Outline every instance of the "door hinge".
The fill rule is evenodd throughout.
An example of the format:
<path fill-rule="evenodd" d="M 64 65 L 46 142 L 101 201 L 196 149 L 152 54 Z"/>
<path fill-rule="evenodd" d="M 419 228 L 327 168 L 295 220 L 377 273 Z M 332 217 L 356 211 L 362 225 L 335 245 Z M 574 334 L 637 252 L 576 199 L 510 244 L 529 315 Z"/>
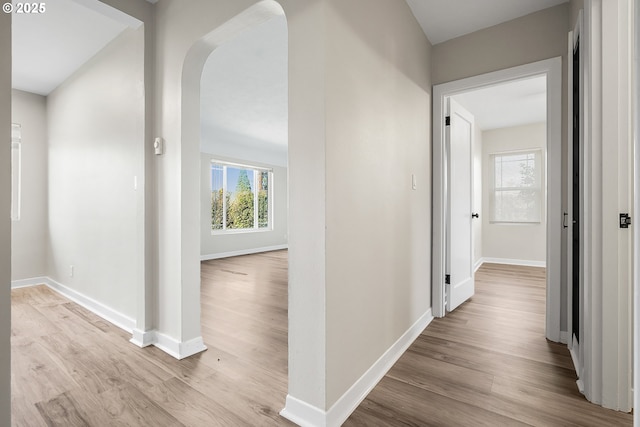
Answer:
<path fill-rule="evenodd" d="M 450 274 L 446 274 L 445 277 L 445 284 L 450 284 Z"/>
<path fill-rule="evenodd" d="M 445 126 L 450 126 L 450 120 L 451 122 L 450 116 L 446 116 L 445 119 Z"/>
<path fill-rule="evenodd" d="M 620 225 L 619 223 L 620 228 L 628 228 L 631 223 L 631 218 L 628 213 L 620 213 Z"/>

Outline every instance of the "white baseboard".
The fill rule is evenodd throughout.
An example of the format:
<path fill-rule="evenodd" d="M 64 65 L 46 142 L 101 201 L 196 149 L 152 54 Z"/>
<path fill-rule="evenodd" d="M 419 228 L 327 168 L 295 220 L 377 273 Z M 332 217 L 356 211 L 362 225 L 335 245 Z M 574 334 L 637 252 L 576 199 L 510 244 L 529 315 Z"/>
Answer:
<path fill-rule="evenodd" d="M 181 342 L 169 336 L 156 331 L 154 332 L 155 338 L 155 342 L 152 344 L 175 358 L 181 360 L 188 357 L 203 351 L 207 350 L 207 348 L 204 344 L 202 337 L 198 337 L 185 342 Z"/>
<path fill-rule="evenodd" d="M 134 329 L 132 332 L 132 337 L 130 342 L 141 348 L 147 347 L 147 346 L 155 344 L 156 340 L 156 334 L 155 330 L 143 331 L 139 329 Z"/>
<path fill-rule="evenodd" d="M 130 342 L 140 347 L 154 345 L 179 360 L 183 359 L 207 349 L 201 336 L 185 342 L 180 342 L 155 330 L 143 331 L 135 328 L 135 320 L 123 314 L 48 277 L 38 277 L 27 279 L 11 281 L 11 289 L 40 285 L 45 285 L 70 300 L 76 303 L 114 325 L 132 334 Z"/>
<path fill-rule="evenodd" d="M 257 248 L 247 249 L 213 254 L 201 255 L 201 261 L 205 261 L 209 260 L 225 258 L 237 256 L 253 254 L 274 251 L 279 250 L 288 249 L 288 244 L 279 245 Z"/>
<path fill-rule="evenodd" d="M 135 327 L 135 319 L 127 316 L 99 302 L 76 291 L 50 278 L 49 279 L 48 286 L 55 290 L 67 298 L 75 302 L 111 323 L 130 333 L 132 332 Z"/>
<path fill-rule="evenodd" d="M 345 421 L 404 353 L 415 340 L 429 324 L 433 319 L 432 312 L 430 308 L 352 385 L 328 411 L 324 411 L 292 396 L 288 395 L 286 401 L 286 405 L 280 414 L 291 421 L 301 426 L 339 426 Z"/>
<path fill-rule="evenodd" d="M 566 331 L 560 331 L 560 343 L 567 344 L 568 344 L 568 339 L 569 333 Z"/>
<path fill-rule="evenodd" d="M 286 399 L 285 408 L 280 413 L 280 415 L 301 427 L 324 427 L 328 426 L 327 421 L 327 413 L 320 409 L 290 395 L 287 395 Z"/>
<path fill-rule="evenodd" d="M 578 377 L 576 384 L 580 393 L 584 395 L 584 382 L 582 376 L 583 371 L 578 355 L 578 351 L 579 345 L 576 336 L 572 334 L 572 342 L 568 346 L 570 353 L 571 358 L 575 369 L 576 374 Z"/>
<path fill-rule="evenodd" d="M 30 278 L 26 279 L 16 280 L 11 281 L 11 289 L 15 289 L 40 285 L 47 285 L 50 279 L 44 276 Z"/>
<path fill-rule="evenodd" d="M 485 259 L 481 258 L 477 260 L 474 265 L 474 270 L 473 268 L 474 273 L 481 267 Z"/>
<path fill-rule="evenodd" d="M 525 260 L 515 259 L 502 258 L 486 257 L 481 258 L 481 263 L 491 263 L 511 265 L 527 266 L 536 267 L 541 267 L 546 268 L 546 261 Z"/>
<path fill-rule="evenodd" d="M 135 326 L 135 320 L 101 303 L 90 297 L 84 295 L 56 281 L 49 277 L 38 277 L 28 279 L 12 281 L 12 289 L 23 287 L 39 285 L 43 284 L 72 301 L 78 304 L 107 321 L 124 330 L 131 333 Z"/>

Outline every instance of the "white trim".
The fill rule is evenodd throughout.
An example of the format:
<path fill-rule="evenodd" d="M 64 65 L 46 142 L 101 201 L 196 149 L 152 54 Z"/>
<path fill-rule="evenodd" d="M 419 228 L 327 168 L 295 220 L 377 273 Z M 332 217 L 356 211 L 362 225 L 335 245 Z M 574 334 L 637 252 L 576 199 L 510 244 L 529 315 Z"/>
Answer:
<path fill-rule="evenodd" d="M 99 316 L 118 327 L 130 333 L 135 327 L 135 321 L 134 319 L 115 310 L 92 298 L 86 296 L 48 277 L 48 286 L 67 298 L 73 301 Z"/>
<path fill-rule="evenodd" d="M 444 297 L 445 220 L 444 211 L 446 203 L 444 190 L 446 161 L 444 147 L 445 135 L 444 116 L 446 99 L 456 94 L 483 87 L 488 87 L 511 81 L 542 75 L 547 76 L 547 165 L 546 169 L 547 195 L 547 284 L 546 337 L 552 341 L 560 341 L 561 257 L 562 198 L 560 186 L 547 184 L 561 181 L 562 101 L 562 61 L 561 56 L 537 62 L 434 86 L 433 91 L 433 157 L 432 270 L 432 300 L 434 317 L 445 316 Z"/>
<path fill-rule="evenodd" d="M 474 270 L 473 268 L 474 273 L 481 267 L 484 262 L 484 258 L 482 257 L 481 256 L 474 264 Z"/>
<path fill-rule="evenodd" d="M 546 261 L 530 260 L 510 259 L 506 258 L 482 257 L 482 263 L 490 263 L 510 265 L 526 266 L 535 267 L 541 267 L 546 268 Z"/>
<path fill-rule="evenodd" d="M 571 335 L 573 340 L 568 344 L 568 348 L 570 352 L 570 354 L 575 370 L 577 377 L 576 384 L 578 389 L 581 394 L 585 394 L 584 387 L 584 381 L 582 377 L 583 370 L 580 365 L 579 354 L 579 348 L 578 342 L 575 335 Z"/>
<path fill-rule="evenodd" d="M 318 408 L 290 395 L 287 395 L 284 409 L 280 413 L 281 416 L 302 427 L 326 427 L 327 425 L 326 421 L 327 417 L 326 412 Z"/>
<path fill-rule="evenodd" d="M 180 342 L 155 330 L 143 331 L 135 328 L 135 320 L 123 314 L 48 277 L 43 276 L 27 279 L 15 280 L 11 282 L 11 288 L 16 289 L 33 286 L 44 285 L 68 299 L 76 303 L 114 325 L 132 334 L 130 342 L 140 347 L 145 347 L 149 345 L 154 345 L 175 358 L 180 360 L 206 350 L 202 337 L 198 337 L 185 342 Z"/>
<path fill-rule="evenodd" d="M 629 230 L 620 230 L 617 226 L 618 213 L 629 211 L 634 202 L 631 157 L 631 87 L 632 15 L 631 2 L 627 0 L 585 0 L 584 38 L 585 42 L 585 159 L 584 175 L 586 182 L 584 220 L 581 226 L 581 241 L 584 234 L 584 293 L 581 298 L 584 309 L 581 315 L 580 358 L 583 368 L 584 395 L 588 400 L 608 408 L 628 412 L 632 408 L 631 383 L 632 377 L 630 356 L 632 352 L 631 269 L 633 246 Z"/>
<path fill-rule="evenodd" d="M 640 227 L 636 226 L 633 233 L 633 246 L 634 250 L 633 267 L 634 274 L 633 287 L 634 302 L 633 305 L 633 323 L 634 327 L 633 350 L 633 389 L 634 427 L 640 427 L 640 416 L 636 415 L 640 405 L 640 285 Z M 634 115 L 634 130 L 633 134 L 634 142 L 634 161 L 633 165 L 634 179 L 634 189 L 640 189 L 640 43 L 636 42 L 634 45 L 634 85 L 633 107 Z M 640 0 L 635 0 L 634 5 L 634 40 L 640 40 Z M 640 213 L 640 197 L 635 196 L 633 204 L 635 214 Z"/>
<path fill-rule="evenodd" d="M 202 337 L 198 337 L 185 342 L 181 342 L 169 336 L 154 330 L 155 339 L 154 346 L 162 350 L 176 359 L 181 360 L 188 357 L 203 351 L 207 350 L 207 348 L 204 344 Z"/>
<path fill-rule="evenodd" d="M 92 298 L 84 295 L 56 281 L 49 277 L 37 277 L 34 278 L 12 281 L 12 289 L 16 289 L 22 287 L 34 286 L 43 284 L 70 300 L 76 303 L 118 327 L 130 333 L 135 329 L 135 320 L 128 316 L 115 310 Z"/>
<path fill-rule="evenodd" d="M 560 343 L 567 344 L 568 344 L 568 340 L 569 332 L 567 331 L 561 331 L 560 334 Z"/>
<path fill-rule="evenodd" d="M 327 412 L 289 395 L 287 396 L 285 408 L 279 414 L 300 426 L 337 426 L 343 424 L 351 414 L 392 367 L 431 322 L 433 318 L 431 309 L 429 309 L 349 388 Z"/>
<path fill-rule="evenodd" d="M 201 261 L 205 261 L 209 260 L 225 258 L 259 253 L 274 251 L 279 250 L 288 249 L 287 243 L 282 245 L 277 245 L 265 247 L 245 249 L 241 250 L 225 252 L 213 254 L 201 255 Z"/>
<path fill-rule="evenodd" d="M 41 277 L 37 277 L 17 280 L 11 280 L 11 289 L 16 289 L 40 285 L 48 285 L 49 278 L 44 276 L 39 276 Z"/>
<path fill-rule="evenodd" d="M 431 309 L 429 309 L 373 364 L 327 412 L 327 423 L 331 426 L 336 425 L 341 425 L 358 406 L 405 352 L 431 322 L 433 318 Z"/>
<path fill-rule="evenodd" d="M 253 164 L 235 162 L 235 161 L 220 160 L 219 158 L 214 155 L 210 160 L 211 165 L 218 164 L 222 166 L 230 166 L 236 168 L 241 168 L 249 170 L 254 170 L 264 172 L 273 172 L 273 167 L 267 166 L 257 166 Z"/>
<path fill-rule="evenodd" d="M 131 343 L 141 348 L 147 347 L 147 346 L 155 344 L 156 340 L 156 334 L 155 330 L 143 331 L 139 329 L 134 329 L 132 332 L 132 337 L 130 340 Z"/>
<path fill-rule="evenodd" d="M 578 346 L 578 342 L 575 335 L 572 335 L 572 342 L 568 343 L 568 347 L 572 360 L 575 370 L 577 376 L 580 377 L 582 370 L 579 365 L 580 365 L 579 358 L 579 353 L 577 352 Z"/>

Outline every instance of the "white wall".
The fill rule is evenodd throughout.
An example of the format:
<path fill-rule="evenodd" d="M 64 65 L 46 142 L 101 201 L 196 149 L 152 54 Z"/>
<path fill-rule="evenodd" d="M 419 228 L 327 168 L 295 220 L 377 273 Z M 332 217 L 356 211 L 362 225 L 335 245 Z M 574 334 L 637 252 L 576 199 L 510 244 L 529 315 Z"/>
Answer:
<path fill-rule="evenodd" d="M 289 215 L 289 394 L 299 400 L 319 408 L 325 408 L 325 300 L 324 295 L 325 257 L 325 185 L 324 150 L 325 120 L 324 83 L 325 43 L 324 0 L 283 0 L 279 2 L 248 0 L 230 2 L 223 0 L 191 0 L 188 8 L 181 0 L 164 0 L 156 4 L 157 32 L 156 68 L 163 71 L 156 78 L 155 134 L 166 139 L 166 154 L 154 159 L 157 191 L 157 213 L 158 281 L 155 293 L 158 304 L 157 330 L 184 343 L 200 336 L 200 313 L 199 309 L 200 275 L 200 158 L 199 83 L 203 65 L 213 48 L 249 26 L 262 22 L 278 13 L 278 2 L 286 13 L 289 38 L 289 166 L 289 212 L 296 212 L 296 217 Z"/>
<path fill-rule="evenodd" d="M 326 122 L 326 188 L 327 408 L 337 402 L 382 355 L 430 309 L 431 169 L 430 126 L 431 108 L 430 45 L 406 3 L 393 0 L 330 0 L 328 4 L 327 25 L 331 30 L 327 33 Z M 417 189 L 412 191 L 412 174 L 416 175 Z"/>
<path fill-rule="evenodd" d="M 433 46 L 433 83 L 438 84 L 556 57 L 562 57 L 562 112 L 567 111 L 567 34 L 570 29 L 569 20 L 574 11 L 579 5 L 580 1 L 574 0 L 571 4 L 567 3 L 550 8 L 451 40 Z M 561 305 L 563 309 L 561 315 L 561 330 L 567 330 L 566 308 L 567 304 L 567 288 L 565 267 L 566 263 L 566 244 L 561 247 Z M 567 121 L 566 114 L 562 114 L 562 157 L 566 159 L 567 147 Z M 562 170 L 562 210 L 567 211 L 567 200 L 566 196 L 567 180 L 566 171 Z M 558 233 L 563 233 L 563 242 L 567 234 L 561 228 Z"/>
<path fill-rule="evenodd" d="M 413 323 L 430 309 L 430 216 L 430 45 L 406 4 L 391 0 L 336 2 L 328 0 L 281 0 L 289 29 L 289 355 L 289 402 L 299 402 L 299 407 L 327 410 Z M 157 292 L 159 306 L 158 329 L 184 343 L 200 336 L 199 302 L 200 180 L 199 120 L 199 74 L 210 50 L 255 21 L 274 2 L 205 0 L 192 0 L 187 7 L 178 0 L 165 0 L 155 4 L 158 23 L 156 67 L 162 71 L 157 80 L 156 134 L 166 138 L 166 154 L 157 160 L 159 276 Z M 378 215 L 387 226 L 371 231 L 373 219 L 365 215 L 381 196 L 404 205 L 402 211 L 381 203 Z M 411 172 L 418 176 L 418 190 L 411 191 Z M 379 190 L 363 185 L 367 174 Z M 389 172 L 386 181 L 371 171 Z M 367 20 L 362 20 L 362 10 L 367 10 Z"/>
<path fill-rule="evenodd" d="M 212 154 L 202 153 L 201 158 L 201 182 L 200 186 L 202 198 L 201 203 L 201 256 L 205 259 L 210 259 L 222 256 L 229 256 L 235 253 L 248 253 L 274 247 L 284 247 L 287 243 L 287 210 L 288 206 L 287 197 L 288 192 L 287 185 L 287 172 L 286 168 L 224 157 Z M 226 161 L 270 168 L 273 170 L 273 229 L 269 231 L 264 231 L 244 233 L 220 234 L 211 235 L 211 202 L 210 169 L 212 160 Z"/>
<path fill-rule="evenodd" d="M 566 3 L 537 12 L 438 44 L 433 46 L 433 83 L 437 84 L 513 67 L 559 56 L 566 60 L 568 24 L 570 11 L 569 3 Z M 563 77 L 566 73 L 566 64 L 563 63 Z"/>
<path fill-rule="evenodd" d="M 576 21 L 578 17 L 579 11 L 584 9 L 584 0 L 570 0 L 570 14 L 569 29 L 573 29 L 576 23 Z"/>
<path fill-rule="evenodd" d="M 141 214 L 138 210 L 139 200 L 145 194 L 134 189 L 134 178 L 143 176 L 142 144 L 144 132 L 143 29 L 127 30 L 48 96 L 49 170 L 49 221 L 50 243 L 48 250 L 48 276 L 82 294 L 130 318 L 136 318 L 136 281 L 143 264 L 143 255 L 137 250 L 140 246 L 136 240 Z M 74 268 L 73 278 L 70 269 L 72 264 Z"/>
<path fill-rule="evenodd" d="M 497 258 L 502 260 L 523 261 L 531 261 L 543 264 L 546 260 L 546 224 L 545 215 L 542 216 L 542 222 L 537 224 L 498 224 L 489 222 L 489 198 L 492 182 L 491 175 L 490 154 L 514 150 L 531 149 L 541 149 L 544 160 L 546 148 L 546 123 L 540 123 L 527 125 L 486 131 L 482 133 L 483 148 L 483 215 L 481 215 L 483 230 L 483 242 L 482 253 L 484 258 Z M 542 188 L 546 188 L 545 169 L 542 173 Z M 546 196 L 543 196 L 542 212 L 546 212 Z"/>
<path fill-rule="evenodd" d="M 20 124 L 22 137 L 21 156 L 21 213 L 19 221 L 12 221 L 12 280 L 32 278 L 46 275 L 46 250 L 48 243 L 47 158 L 48 160 L 46 109 L 46 97 L 21 91 L 12 90 L 12 122 Z"/>
<path fill-rule="evenodd" d="M 484 217 L 483 206 L 483 161 L 483 149 L 482 130 L 474 123 L 473 158 L 473 212 L 478 213 L 481 218 L 473 220 L 473 259 L 474 267 L 479 266 L 483 256 L 483 221 Z"/>
<path fill-rule="evenodd" d="M 0 425 L 11 426 L 11 348 L 10 341 L 11 319 L 10 291 L 11 271 L 11 224 L 10 220 L 11 188 L 10 143 L 2 143 L 0 147 L 0 212 L 4 212 L 0 217 Z M 0 134 L 3 141 L 10 141 L 11 129 L 11 15 L 3 13 L 0 16 L 0 67 Z"/>

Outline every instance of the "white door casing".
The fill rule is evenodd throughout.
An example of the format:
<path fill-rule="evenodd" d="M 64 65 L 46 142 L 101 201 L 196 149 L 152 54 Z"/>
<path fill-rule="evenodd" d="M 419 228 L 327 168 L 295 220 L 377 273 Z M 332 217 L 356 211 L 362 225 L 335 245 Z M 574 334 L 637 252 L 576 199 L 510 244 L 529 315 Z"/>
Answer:
<path fill-rule="evenodd" d="M 447 203 L 446 226 L 447 241 L 446 248 L 446 266 L 450 281 L 446 289 L 446 311 L 452 311 L 474 294 L 473 257 L 472 224 L 472 191 L 473 169 L 472 152 L 474 121 L 473 115 L 466 110 L 455 101 L 449 97 L 448 114 L 450 124 L 446 128 L 447 178 Z"/>
<path fill-rule="evenodd" d="M 584 123 L 581 129 L 584 133 L 584 223 L 580 232 L 584 235 L 583 298 L 580 351 L 583 370 L 584 394 L 587 399 L 610 409 L 630 411 L 632 407 L 632 301 L 633 256 L 635 249 L 631 237 L 636 221 L 627 229 L 619 229 L 619 213 L 629 213 L 634 217 L 632 127 L 632 110 L 633 2 L 629 0 L 585 0 L 581 44 L 584 48 Z"/>
<path fill-rule="evenodd" d="M 446 195 L 446 168 L 445 131 L 446 99 L 457 94 L 484 87 L 492 86 L 525 78 L 543 75 L 547 78 L 547 189 L 547 249 L 546 253 L 547 279 L 546 336 L 550 341 L 560 342 L 561 288 L 561 249 L 562 211 L 561 186 L 556 184 L 561 182 L 561 165 L 562 77 L 562 59 L 558 57 L 433 86 L 433 178 L 432 285 L 432 310 L 435 317 L 445 316 L 445 253 L 446 235 L 445 218 L 447 202 Z"/>

